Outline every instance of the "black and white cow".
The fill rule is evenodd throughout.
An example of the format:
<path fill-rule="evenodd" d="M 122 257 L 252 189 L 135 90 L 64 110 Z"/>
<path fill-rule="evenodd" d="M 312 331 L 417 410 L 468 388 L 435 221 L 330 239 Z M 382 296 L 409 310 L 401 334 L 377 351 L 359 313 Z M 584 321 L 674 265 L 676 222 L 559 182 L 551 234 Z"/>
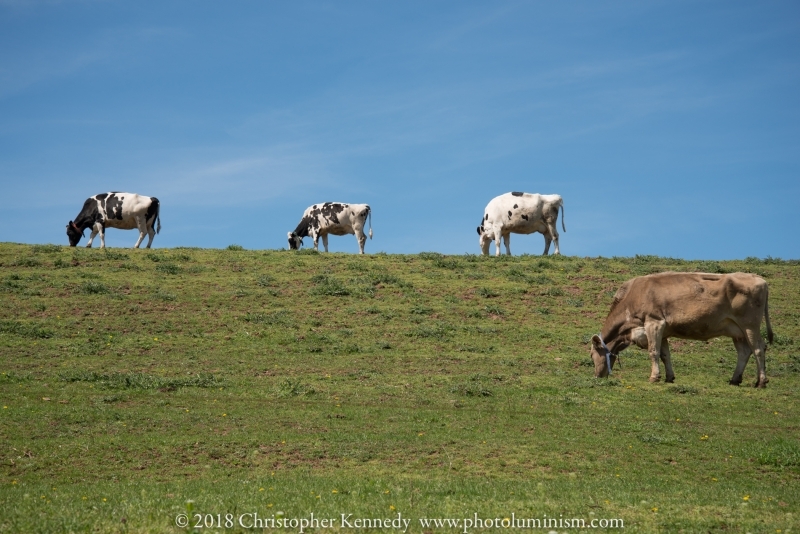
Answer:
<path fill-rule="evenodd" d="M 106 228 L 131 229 L 139 229 L 139 238 L 133 248 L 139 247 L 145 235 L 149 235 L 148 249 L 151 245 L 155 234 L 160 232 L 160 204 L 157 198 L 138 195 L 132 193 L 110 192 L 94 195 L 86 200 L 82 209 L 76 218 L 67 225 L 67 235 L 71 246 L 76 246 L 87 228 L 91 229 L 90 237 L 86 246 L 91 248 L 94 237 L 99 233 L 101 241 L 101 248 L 105 247 L 104 235 Z"/>
<path fill-rule="evenodd" d="M 555 254 L 560 254 L 556 224 L 560 207 L 562 214 L 562 228 L 565 232 L 563 200 L 560 195 L 546 195 L 517 192 L 511 192 L 496 197 L 490 201 L 486 208 L 482 223 L 477 229 L 482 255 L 488 255 L 491 241 L 496 241 L 496 256 L 500 256 L 500 241 L 502 236 L 506 249 L 506 253 L 510 256 L 510 233 L 527 234 L 538 232 L 543 233 L 545 240 L 544 256 L 548 254 L 551 242 L 555 243 Z"/>
<path fill-rule="evenodd" d="M 334 202 L 328 202 L 320 204 L 316 204 L 306 209 L 300 222 L 294 231 L 288 233 L 288 241 L 290 249 L 297 250 L 303 242 L 304 237 L 311 236 L 314 242 L 314 250 L 318 250 L 318 241 L 321 236 L 324 248 L 328 253 L 328 235 L 338 235 L 355 234 L 359 245 L 360 253 L 364 255 L 364 247 L 366 240 L 364 229 L 368 216 L 370 225 L 369 236 L 371 240 L 373 236 L 371 225 L 371 207 L 366 204 L 350 204 Z"/>

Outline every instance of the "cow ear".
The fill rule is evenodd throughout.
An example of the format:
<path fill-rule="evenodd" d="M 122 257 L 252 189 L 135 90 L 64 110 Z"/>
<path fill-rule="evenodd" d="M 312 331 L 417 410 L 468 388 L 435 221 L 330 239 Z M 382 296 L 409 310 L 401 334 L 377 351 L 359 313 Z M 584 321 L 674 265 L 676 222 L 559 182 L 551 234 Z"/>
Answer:
<path fill-rule="evenodd" d="M 600 352 L 602 348 L 602 341 L 599 335 L 594 335 L 591 339 L 592 347 L 598 352 Z"/>

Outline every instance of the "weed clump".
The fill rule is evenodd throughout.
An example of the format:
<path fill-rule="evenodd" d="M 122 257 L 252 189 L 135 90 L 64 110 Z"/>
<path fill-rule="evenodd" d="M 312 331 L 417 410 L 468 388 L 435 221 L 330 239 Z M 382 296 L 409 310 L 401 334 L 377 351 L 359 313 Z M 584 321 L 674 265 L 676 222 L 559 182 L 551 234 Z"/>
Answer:
<path fill-rule="evenodd" d="M 256 285 L 263 287 L 268 287 L 273 285 L 276 281 L 274 277 L 270 275 L 265 274 L 258 277 L 256 281 Z"/>
<path fill-rule="evenodd" d="M 16 335 L 21 337 L 36 338 L 40 338 L 44 339 L 54 337 L 54 332 L 53 331 L 34 324 L 19 322 L 21 321 L 0 321 L 0 333 L 6 333 Z"/>
<path fill-rule="evenodd" d="M 82 293 L 92 295 L 106 294 L 109 293 L 109 288 L 105 285 L 101 283 L 92 280 L 88 280 L 82 284 L 79 288 Z"/>
<path fill-rule="evenodd" d="M 37 267 L 42 265 L 40 260 L 30 257 L 25 257 L 21 258 L 18 258 L 10 265 L 18 267 Z"/>
<path fill-rule="evenodd" d="M 59 375 L 60 379 L 65 382 L 86 382 L 98 384 L 100 388 L 111 389 L 134 389 L 172 391 L 184 387 L 197 387 L 204 388 L 219 387 L 224 384 L 211 374 L 199 374 L 192 377 L 173 378 L 161 377 L 140 373 L 120 373 L 102 374 L 90 371 L 79 371 L 71 373 L 63 373 Z"/>
<path fill-rule="evenodd" d="M 476 294 L 484 298 L 493 298 L 499 296 L 498 292 L 492 289 L 486 287 L 482 287 L 476 290 Z"/>
<path fill-rule="evenodd" d="M 446 323 L 438 323 L 430 325 L 422 325 L 406 334 L 410 337 L 437 339 L 443 341 L 448 340 L 451 336 L 454 329 L 452 326 Z"/>
<path fill-rule="evenodd" d="M 166 262 L 168 263 L 160 263 L 156 266 L 155 271 L 163 273 L 173 275 L 179 274 L 181 271 L 181 267 L 173 263 Z"/>
<path fill-rule="evenodd" d="M 243 321 L 255 324 L 282 325 L 289 323 L 291 318 L 290 313 L 284 310 L 279 310 L 272 313 L 266 314 L 258 312 L 248 312 L 245 316 L 241 317 Z"/>
<path fill-rule="evenodd" d="M 311 290 L 313 294 L 328 296 L 348 296 L 351 294 L 351 290 L 338 280 L 326 274 L 313 276 L 311 280 L 317 286 Z"/>
<path fill-rule="evenodd" d="M 62 247 L 52 244 L 47 244 L 43 245 L 33 245 L 30 250 L 35 254 L 48 254 L 59 253 L 62 251 Z"/>
<path fill-rule="evenodd" d="M 495 394 L 484 383 L 487 378 L 479 375 L 472 375 L 469 379 L 463 382 L 456 383 L 451 386 L 450 392 L 463 396 L 470 397 L 491 397 Z"/>
<path fill-rule="evenodd" d="M 226 247 L 226 250 L 231 251 L 243 251 L 244 247 L 238 244 L 231 244 Z"/>
<path fill-rule="evenodd" d="M 698 388 L 692 386 L 686 385 L 671 385 L 668 389 L 671 393 L 680 394 L 685 394 L 696 395 L 700 392 Z"/>
<path fill-rule="evenodd" d="M 130 258 L 127 254 L 115 251 L 105 248 L 104 251 L 104 260 L 127 260 Z"/>
<path fill-rule="evenodd" d="M 285 379 L 278 385 L 276 393 L 278 397 L 284 398 L 300 396 L 306 396 L 315 394 L 316 392 L 312 387 L 296 379 Z"/>
<path fill-rule="evenodd" d="M 761 444 L 755 452 L 755 457 L 761 465 L 768 465 L 781 468 L 784 467 L 793 467 L 800 466 L 800 442 L 783 438 L 777 440 L 766 444 Z"/>

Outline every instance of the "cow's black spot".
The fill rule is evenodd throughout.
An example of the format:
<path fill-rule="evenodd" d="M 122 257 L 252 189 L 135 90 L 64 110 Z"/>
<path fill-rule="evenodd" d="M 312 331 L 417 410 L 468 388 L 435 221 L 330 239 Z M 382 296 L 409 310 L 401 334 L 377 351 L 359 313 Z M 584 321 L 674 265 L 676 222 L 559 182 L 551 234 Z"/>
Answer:
<path fill-rule="evenodd" d="M 508 216 L 510 220 L 512 216 L 512 212 L 510 211 L 508 211 Z"/>
<path fill-rule="evenodd" d="M 123 218 L 122 211 L 122 204 L 123 198 L 111 193 L 105 201 L 105 210 L 107 218 L 112 218 L 120 220 Z"/>
<path fill-rule="evenodd" d="M 488 220 L 489 215 L 487 214 L 489 213 L 485 214 L 485 220 Z"/>
<path fill-rule="evenodd" d="M 522 192 L 512 192 L 511 194 L 514 196 L 520 197 L 523 196 L 524 193 Z"/>
<path fill-rule="evenodd" d="M 517 209 L 518 207 L 518 205 L 516 204 L 514 204 L 513 209 Z"/>
<path fill-rule="evenodd" d="M 477 226 L 477 231 L 478 235 L 482 235 L 483 227 L 483 225 L 482 225 L 478 227 Z"/>
<path fill-rule="evenodd" d="M 146 213 L 146 224 L 150 224 L 151 226 L 155 226 L 155 217 L 159 215 L 160 205 L 159 200 L 155 197 L 150 197 L 151 203 Z"/>
<path fill-rule="evenodd" d="M 102 193 L 94 196 L 97 198 L 97 199 L 102 201 L 103 200 L 108 196 L 108 193 Z"/>
<path fill-rule="evenodd" d="M 294 231 L 292 235 L 303 238 L 309 236 L 309 228 L 318 228 L 318 223 L 315 218 L 309 217 L 311 216 L 307 216 L 302 218 L 300 222 Z"/>
<path fill-rule="evenodd" d="M 523 214 L 521 217 L 525 220 L 527 221 L 528 220 L 528 216 Z"/>
<path fill-rule="evenodd" d="M 323 205 L 321 212 L 324 217 L 329 220 L 336 224 L 339 224 L 338 214 L 344 210 L 346 206 L 342 204 L 338 203 L 330 203 L 328 202 Z"/>

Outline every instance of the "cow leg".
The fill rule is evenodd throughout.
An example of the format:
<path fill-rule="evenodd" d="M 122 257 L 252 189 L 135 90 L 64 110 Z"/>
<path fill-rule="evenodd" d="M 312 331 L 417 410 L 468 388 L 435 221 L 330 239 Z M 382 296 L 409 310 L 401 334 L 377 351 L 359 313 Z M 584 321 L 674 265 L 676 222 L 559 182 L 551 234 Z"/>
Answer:
<path fill-rule="evenodd" d="M 91 231 L 89 239 L 86 245 L 86 248 L 91 248 L 93 243 L 94 238 L 100 233 L 101 238 L 101 248 L 104 248 L 105 244 L 104 243 L 104 234 L 103 229 L 101 223 L 96 223 L 91 227 Z"/>
<path fill-rule="evenodd" d="M 322 234 L 321 236 L 325 252 L 328 252 L 328 234 Z"/>
<path fill-rule="evenodd" d="M 544 251 L 542 255 L 544 256 L 548 255 L 550 247 L 552 241 L 551 237 L 547 234 L 543 234 L 545 240 L 545 244 Z"/>
<path fill-rule="evenodd" d="M 729 384 L 737 386 L 741 384 L 744 370 L 752 352 L 748 343 L 744 338 L 735 338 L 732 340 L 737 351 L 737 365 Z"/>
<path fill-rule="evenodd" d="M 662 337 L 665 325 L 664 321 L 654 321 L 644 324 L 648 342 L 648 350 L 651 360 L 651 374 L 649 380 L 651 382 L 657 382 L 661 380 L 659 365 L 659 358 L 661 353 Z"/>
<path fill-rule="evenodd" d="M 139 232 L 139 237 L 135 244 L 133 248 L 138 248 L 143 240 L 147 232 L 146 222 L 143 216 L 138 216 L 140 217 L 136 217 L 136 222 Z M 149 243 L 147 247 L 149 249 Z"/>
<path fill-rule="evenodd" d="M 153 225 L 151 225 L 148 230 L 148 234 L 149 238 L 148 243 L 145 248 L 151 248 L 151 245 L 156 234 L 156 232 L 153 226 Z M 155 218 L 153 223 L 154 224 L 155 224 Z"/>
<path fill-rule="evenodd" d="M 555 221 L 551 222 L 553 223 L 548 223 L 548 230 L 551 238 L 552 238 L 554 245 L 554 255 L 560 255 L 559 240 L 559 235 L 555 225 Z"/>
<path fill-rule="evenodd" d="M 506 250 L 506 254 L 509 256 L 511 255 L 510 248 L 510 233 L 503 236 L 503 239 Z"/>
<path fill-rule="evenodd" d="M 491 239 L 485 239 L 482 235 L 479 239 L 479 243 L 481 250 L 482 255 L 487 256 L 489 255 L 489 250 L 491 242 Z"/>
<path fill-rule="evenodd" d="M 661 347 L 660 354 L 661 359 L 664 364 L 666 376 L 666 383 L 673 383 L 675 377 L 672 366 L 671 357 L 669 346 L 668 339 L 663 339 Z"/>
<path fill-rule="evenodd" d="M 501 244 L 502 236 L 500 232 L 496 230 L 495 235 L 496 257 L 499 257 L 501 254 Z"/>
<path fill-rule="evenodd" d="M 748 329 L 746 332 L 748 342 L 755 356 L 757 367 L 757 378 L 754 387 L 765 388 L 768 381 L 765 370 L 765 355 L 766 345 L 758 330 L 752 330 Z"/>
<path fill-rule="evenodd" d="M 364 249 L 367 237 L 362 229 L 355 229 L 356 236 L 359 246 L 360 254 L 365 254 Z"/>
<path fill-rule="evenodd" d="M 318 251 L 319 234 L 315 233 L 310 233 L 310 238 L 311 236 L 314 244 L 314 247 L 313 247 L 315 251 Z"/>

